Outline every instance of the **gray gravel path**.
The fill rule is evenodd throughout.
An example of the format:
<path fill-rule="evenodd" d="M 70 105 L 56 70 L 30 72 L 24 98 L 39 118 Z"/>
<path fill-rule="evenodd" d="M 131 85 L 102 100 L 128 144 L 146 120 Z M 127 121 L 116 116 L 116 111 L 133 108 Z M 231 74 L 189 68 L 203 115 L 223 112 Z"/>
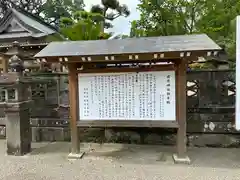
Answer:
<path fill-rule="evenodd" d="M 46 143 L 32 144 L 35 148 L 31 154 L 21 157 L 5 156 L 5 142 L 0 139 L 0 180 L 9 180 L 240 180 L 240 151 L 237 149 L 219 149 L 197 148 L 189 149 L 189 154 L 193 162 L 191 165 L 174 165 L 171 156 L 174 147 L 146 146 L 107 144 L 102 145 L 94 144 L 82 144 L 82 148 L 87 154 L 80 160 L 70 161 L 66 159 L 69 149 L 69 143 Z"/>

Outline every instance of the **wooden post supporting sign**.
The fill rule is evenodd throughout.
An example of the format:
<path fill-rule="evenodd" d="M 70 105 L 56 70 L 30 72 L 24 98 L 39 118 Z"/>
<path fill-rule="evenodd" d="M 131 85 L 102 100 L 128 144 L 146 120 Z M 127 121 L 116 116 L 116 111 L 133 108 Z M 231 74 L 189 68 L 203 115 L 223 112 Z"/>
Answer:
<path fill-rule="evenodd" d="M 81 158 L 83 155 L 83 153 L 80 153 L 80 148 L 79 133 L 77 125 L 78 115 L 78 84 L 76 68 L 75 64 L 70 64 L 68 65 L 69 73 L 68 79 L 69 81 L 69 93 L 70 111 L 70 119 L 71 137 L 71 152 L 68 157 L 71 159 L 72 158 L 76 159 L 77 158 Z"/>
<path fill-rule="evenodd" d="M 179 126 L 179 128 L 177 130 L 177 153 L 173 155 L 173 158 L 176 163 L 185 163 L 189 164 L 190 163 L 190 159 L 189 158 L 186 154 L 187 150 L 186 143 L 186 112 L 187 114 L 186 105 L 186 83 L 187 83 L 186 79 L 187 61 L 181 60 L 183 61 L 181 61 L 177 63 L 176 82 L 176 94 L 177 104 L 176 102 L 177 109 L 176 107 L 177 113 L 177 119 Z"/>

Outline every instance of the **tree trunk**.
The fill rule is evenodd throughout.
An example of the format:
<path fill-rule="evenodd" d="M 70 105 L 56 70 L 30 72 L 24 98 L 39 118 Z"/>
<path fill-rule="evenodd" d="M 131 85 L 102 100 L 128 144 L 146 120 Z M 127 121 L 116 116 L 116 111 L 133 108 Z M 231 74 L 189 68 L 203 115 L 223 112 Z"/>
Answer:
<path fill-rule="evenodd" d="M 101 32 L 104 33 L 105 21 L 106 14 L 108 9 L 108 7 L 104 7 L 103 12 L 103 16 L 104 18 L 102 22 L 101 23 Z"/>

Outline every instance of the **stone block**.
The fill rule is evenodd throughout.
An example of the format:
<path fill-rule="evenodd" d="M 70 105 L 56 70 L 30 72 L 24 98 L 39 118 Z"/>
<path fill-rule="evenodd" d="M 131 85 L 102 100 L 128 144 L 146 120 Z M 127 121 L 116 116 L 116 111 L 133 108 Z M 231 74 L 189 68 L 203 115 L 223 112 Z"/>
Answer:
<path fill-rule="evenodd" d="M 66 141 L 70 140 L 70 133 L 69 128 L 65 127 L 41 127 L 41 133 L 40 131 L 41 141 Z"/>
<path fill-rule="evenodd" d="M 108 142 L 116 142 L 117 140 L 117 132 L 116 132 L 112 129 L 105 129 L 104 133 L 105 135 L 105 141 Z"/>
<path fill-rule="evenodd" d="M 179 157 L 177 154 L 173 154 L 173 159 L 175 164 L 187 164 L 187 165 L 191 164 L 191 161 L 189 157 L 187 156 L 183 157 Z"/>
<path fill-rule="evenodd" d="M 140 134 L 134 131 L 128 131 L 130 130 L 126 131 L 121 130 L 123 131 L 118 131 L 111 129 L 105 129 L 105 136 L 106 142 L 110 142 L 123 143 L 131 143 L 135 144 L 134 143 L 138 144 L 141 143 L 141 138 Z"/>
<path fill-rule="evenodd" d="M 76 153 L 71 153 L 68 155 L 68 159 L 71 160 L 75 160 L 80 159 L 84 156 L 85 152 L 80 152 L 82 153 L 74 154 Z"/>
<path fill-rule="evenodd" d="M 154 144 L 165 145 L 175 145 L 176 143 L 176 135 L 174 134 L 163 134 L 149 133 L 148 135 L 147 133 L 145 140 L 144 138 L 144 143 L 147 144 L 152 144 L 156 145 Z"/>
<path fill-rule="evenodd" d="M 12 108 L 6 112 L 6 131 L 7 149 L 7 153 L 8 155 L 21 156 L 30 152 L 31 150 L 31 130 L 30 126 L 29 109 L 24 109 L 21 103 L 20 106 L 15 109 Z"/>
<path fill-rule="evenodd" d="M 239 135 L 225 134 L 193 134 L 188 136 L 188 142 L 189 146 L 202 147 L 239 147 L 240 145 L 240 137 Z"/>
<path fill-rule="evenodd" d="M 79 128 L 80 141 L 81 140 L 83 142 L 91 142 L 100 143 L 104 142 L 105 138 L 104 137 L 104 128 L 90 128 L 82 129 L 84 128 Z"/>
<path fill-rule="evenodd" d="M 37 127 L 32 127 L 32 142 L 40 142 L 41 140 L 41 128 Z"/>

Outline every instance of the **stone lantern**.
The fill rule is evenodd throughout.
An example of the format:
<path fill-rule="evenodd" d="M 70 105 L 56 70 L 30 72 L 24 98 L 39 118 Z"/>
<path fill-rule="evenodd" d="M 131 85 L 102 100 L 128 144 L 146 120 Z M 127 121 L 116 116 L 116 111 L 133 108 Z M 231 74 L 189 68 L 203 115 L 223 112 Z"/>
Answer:
<path fill-rule="evenodd" d="M 7 152 L 8 155 L 13 155 L 20 156 L 30 152 L 31 150 L 31 135 L 30 118 L 31 96 L 30 82 L 24 77 L 23 73 L 24 69 L 22 61 L 15 52 L 9 59 L 9 67 L 11 72 L 4 74 L 0 74 L 0 80 L 1 98 L 0 107 L 4 109 L 6 120 L 6 130 Z M 13 44 L 13 48 L 17 49 L 15 48 L 16 44 Z"/>

